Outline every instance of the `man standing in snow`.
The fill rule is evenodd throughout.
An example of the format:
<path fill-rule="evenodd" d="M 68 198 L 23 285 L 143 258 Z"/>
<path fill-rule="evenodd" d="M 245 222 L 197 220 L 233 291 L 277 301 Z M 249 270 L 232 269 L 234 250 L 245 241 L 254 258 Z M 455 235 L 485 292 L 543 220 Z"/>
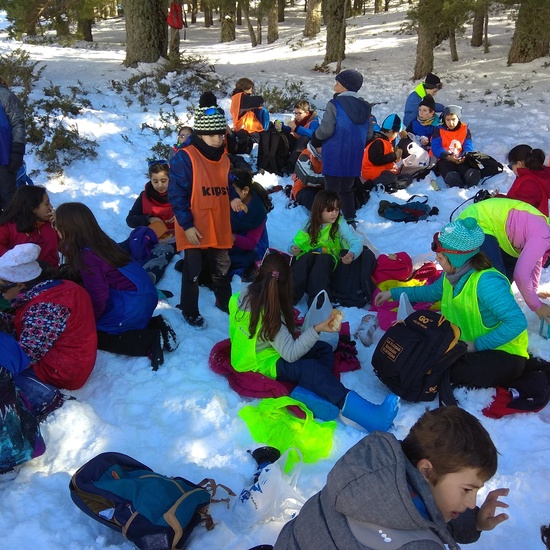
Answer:
<path fill-rule="evenodd" d="M 366 142 L 372 137 L 371 114 L 371 105 L 357 94 L 363 83 L 363 76 L 357 71 L 353 69 L 348 69 L 336 74 L 334 88 L 335 95 L 328 103 L 320 125 L 311 138 L 311 144 L 317 148 L 322 147 L 323 174 L 325 178 L 325 189 L 337 191 L 341 197 L 343 214 L 348 223 L 354 224 L 355 216 L 355 204 L 353 192 L 353 186 L 355 178 L 360 176 L 363 153 Z"/>
<path fill-rule="evenodd" d="M 5 209 L 16 189 L 17 172 L 22 165 L 25 148 L 25 131 L 23 107 L 17 96 L 9 90 L 4 80 L 0 76 L 0 211 Z"/>

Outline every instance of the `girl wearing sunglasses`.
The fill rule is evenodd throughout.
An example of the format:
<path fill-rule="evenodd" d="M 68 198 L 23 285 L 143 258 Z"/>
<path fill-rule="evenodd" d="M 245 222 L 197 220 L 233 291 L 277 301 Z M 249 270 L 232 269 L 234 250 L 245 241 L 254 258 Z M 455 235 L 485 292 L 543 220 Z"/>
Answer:
<path fill-rule="evenodd" d="M 380 305 L 390 299 L 397 300 L 403 291 L 411 301 L 441 301 L 441 313 L 461 329 L 461 339 L 468 344 L 468 353 L 460 358 L 451 368 L 451 383 L 456 386 L 479 387 L 484 388 L 498 386 L 507 387 L 522 374 L 528 354 L 527 320 L 516 302 L 506 277 L 493 268 L 488 257 L 479 250 L 486 236 L 474 218 L 455 220 L 433 236 L 432 248 L 445 274 L 435 282 L 421 287 L 397 288 L 378 294 L 375 300 L 376 305 Z"/>

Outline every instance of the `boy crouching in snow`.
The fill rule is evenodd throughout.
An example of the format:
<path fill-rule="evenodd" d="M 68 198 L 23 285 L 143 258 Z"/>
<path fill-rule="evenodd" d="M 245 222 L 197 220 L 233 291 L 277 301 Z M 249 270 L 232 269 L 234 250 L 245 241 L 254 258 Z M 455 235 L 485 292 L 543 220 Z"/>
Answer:
<path fill-rule="evenodd" d="M 458 549 L 457 542 L 472 543 L 478 539 L 482 530 L 489 530 L 509 518 L 505 513 L 496 514 L 497 508 L 508 507 L 499 498 L 508 494 L 509 489 L 497 489 L 490 492 L 481 508 L 476 507 L 476 494 L 497 470 L 497 451 L 488 433 L 477 419 L 467 412 L 455 406 L 434 409 L 423 414 L 401 443 L 390 433 L 376 432 L 362 439 L 337 462 L 329 474 L 325 488 L 308 500 L 297 517 L 284 526 L 273 549 L 319 550 L 359 548 L 380 549 L 435 550 L 445 548 Z"/>

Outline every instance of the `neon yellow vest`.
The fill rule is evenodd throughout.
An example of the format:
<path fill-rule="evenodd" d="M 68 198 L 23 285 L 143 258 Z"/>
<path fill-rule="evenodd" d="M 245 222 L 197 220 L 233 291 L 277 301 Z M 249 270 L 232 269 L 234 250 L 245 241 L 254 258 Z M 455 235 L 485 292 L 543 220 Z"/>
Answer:
<path fill-rule="evenodd" d="M 448 320 L 460 327 L 461 331 L 461 339 L 465 341 L 472 341 L 490 332 L 496 327 L 486 327 L 483 323 L 481 314 L 477 304 L 477 289 L 479 280 L 483 273 L 490 271 L 497 274 L 508 282 L 505 276 L 492 267 L 491 269 L 482 271 L 476 271 L 471 275 L 458 295 L 453 297 L 453 287 L 445 276 L 443 283 L 443 292 L 441 306 L 442 313 Z M 528 334 L 526 329 L 512 340 L 496 348 L 511 354 L 528 358 L 527 348 L 528 344 Z"/>
<path fill-rule="evenodd" d="M 424 98 L 427 94 L 426 89 L 425 91 L 424 83 L 420 83 L 415 87 L 414 92 L 415 92 L 421 97 L 419 98 Z"/>
<path fill-rule="evenodd" d="M 330 230 L 333 224 L 327 224 L 321 228 L 315 247 L 312 244 L 310 235 L 303 229 L 299 230 L 294 239 L 294 244 L 300 248 L 303 252 L 298 258 L 305 253 L 318 248 L 322 248 L 324 253 L 331 254 L 335 259 L 337 263 L 342 249 L 338 233 L 334 239 L 330 239 Z"/>
<path fill-rule="evenodd" d="M 229 330 L 231 345 L 231 364 L 234 369 L 239 372 L 258 372 L 272 379 L 276 379 L 276 363 L 280 356 L 274 348 L 270 347 L 258 353 L 256 352 L 257 336 L 259 330 L 257 330 L 256 335 L 250 338 L 249 328 L 250 322 L 250 312 L 239 310 L 238 305 L 239 293 L 235 293 L 230 299 L 229 304 Z"/>
<path fill-rule="evenodd" d="M 495 198 L 473 204 L 464 209 L 458 217 L 462 219 L 469 217 L 475 218 L 485 234 L 494 236 L 497 240 L 501 249 L 513 257 L 518 258 L 521 251 L 516 250 L 508 238 L 506 231 L 506 224 L 510 210 L 516 210 L 525 211 L 535 215 L 545 217 L 538 209 L 527 203 L 513 199 L 501 198 Z"/>

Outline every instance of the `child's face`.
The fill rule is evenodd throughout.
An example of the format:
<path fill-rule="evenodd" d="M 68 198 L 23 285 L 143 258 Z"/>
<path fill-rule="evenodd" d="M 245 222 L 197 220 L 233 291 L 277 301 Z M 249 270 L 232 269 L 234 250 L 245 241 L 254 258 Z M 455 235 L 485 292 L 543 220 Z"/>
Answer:
<path fill-rule="evenodd" d="M 347 89 L 338 81 L 336 81 L 333 88 L 334 92 L 338 94 L 347 91 Z"/>
<path fill-rule="evenodd" d="M 459 117 L 455 114 L 449 114 L 445 116 L 445 123 L 448 129 L 455 129 L 459 122 Z"/>
<path fill-rule="evenodd" d="M 179 143 L 183 143 L 191 134 L 190 130 L 184 129 L 178 133 L 178 141 Z"/>
<path fill-rule="evenodd" d="M 294 111 L 294 117 L 297 122 L 301 122 L 306 117 L 308 113 L 298 108 L 295 108 Z"/>
<path fill-rule="evenodd" d="M 434 112 L 428 107 L 424 105 L 420 105 L 422 106 L 419 106 L 418 117 L 421 121 L 427 120 L 433 116 Z"/>
<path fill-rule="evenodd" d="M 323 224 L 331 224 L 335 222 L 337 220 L 340 213 L 340 209 L 336 207 L 331 207 L 323 210 L 321 214 L 321 219 Z"/>
<path fill-rule="evenodd" d="M 217 134 L 215 135 L 200 135 L 200 137 L 206 144 L 207 145 L 213 147 L 220 147 L 223 143 L 225 136 L 226 135 L 221 134 Z"/>
<path fill-rule="evenodd" d="M 43 199 L 41 203 L 39 204 L 37 208 L 33 209 L 33 213 L 36 217 L 37 220 L 41 222 L 45 222 L 50 220 L 53 214 L 53 208 L 48 197 L 47 193 L 44 193 Z"/>
<path fill-rule="evenodd" d="M 166 172 L 162 171 L 160 172 L 151 174 L 150 180 L 153 187 L 159 194 L 163 194 L 167 192 L 167 189 L 169 181 L 169 176 Z"/>
<path fill-rule="evenodd" d="M 429 486 L 437 506 L 444 518 L 445 522 L 458 518 L 460 514 L 464 513 L 467 509 L 473 509 L 476 505 L 476 499 L 478 491 L 484 486 L 484 481 L 479 476 L 478 470 L 473 468 L 466 468 L 458 472 L 447 474 L 441 477 L 435 486 L 427 479 Z"/>

